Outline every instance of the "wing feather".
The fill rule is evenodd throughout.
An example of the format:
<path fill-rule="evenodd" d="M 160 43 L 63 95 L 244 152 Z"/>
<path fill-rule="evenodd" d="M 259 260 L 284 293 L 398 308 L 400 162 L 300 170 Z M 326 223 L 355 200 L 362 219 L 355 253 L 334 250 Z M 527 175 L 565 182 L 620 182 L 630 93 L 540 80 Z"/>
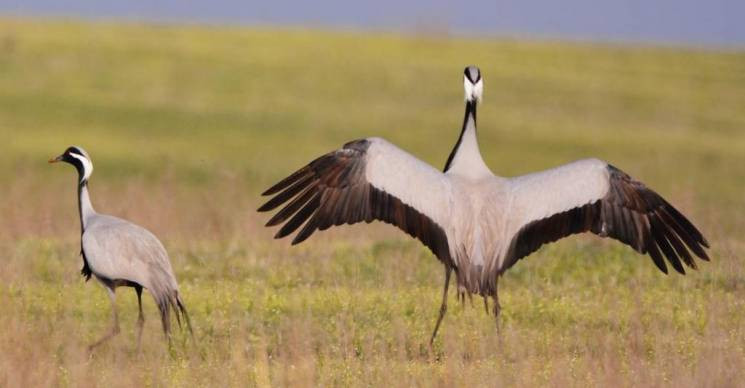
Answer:
<path fill-rule="evenodd" d="M 272 226 L 283 224 L 275 237 L 282 238 L 301 228 L 291 243 L 296 244 L 308 238 L 317 230 L 325 230 L 332 226 L 377 220 L 392 224 L 419 240 L 444 262 L 451 262 L 446 230 L 448 226 L 451 198 L 450 182 L 445 175 L 389 143 L 379 138 L 370 138 L 350 142 L 340 149 L 321 156 L 265 191 L 263 195 L 273 195 L 258 211 L 270 211 L 284 205 L 265 225 Z"/>
<path fill-rule="evenodd" d="M 710 246 L 699 230 L 684 216 L 663 198 L 640 182 L 635 180 L 622 171 L 602 161 L 591 159 L 577 162 L 550 170 L 510 180 L 513 204 L 509 218 L 511 242 L 500 266 L 500 274 L 518 261 L 544 245 L 575 233 L 590 232 L 605 237 L 611 237 L 631 247 L 640 253 L 649 255 L 660 270 L 667 273 L 667 266 L 664 259 L 679 273 L 685 274 L 684 264 L 691 268 L 697 268 L 693 255 L 705 260 L 710 260 L 704 249 Z"/>

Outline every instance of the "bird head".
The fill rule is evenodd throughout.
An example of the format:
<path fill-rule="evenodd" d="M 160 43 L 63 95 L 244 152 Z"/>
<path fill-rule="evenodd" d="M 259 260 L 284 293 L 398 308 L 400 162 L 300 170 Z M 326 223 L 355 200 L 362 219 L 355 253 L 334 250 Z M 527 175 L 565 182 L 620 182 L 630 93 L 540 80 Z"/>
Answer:
<path fill-rule="evenodd" d="M 74 166 L 78 171 L 80 178 L 80 183 L 87 182 L 93 170 L 92 163 L 88 155 L 81 147 L 75 146 L 70 146 L 65 151 L 65 152 L 58 156 L 49 160 L 49 163 L 65 162 Z"/>
<path fill-rule="evenodd" d="M 464 78 L 465 100 L 468 102 L 478 102 L 482 99 L 483 91 L 483 80 L 479 68 L 475 66 L 467 66 L 464 71 Z"/>

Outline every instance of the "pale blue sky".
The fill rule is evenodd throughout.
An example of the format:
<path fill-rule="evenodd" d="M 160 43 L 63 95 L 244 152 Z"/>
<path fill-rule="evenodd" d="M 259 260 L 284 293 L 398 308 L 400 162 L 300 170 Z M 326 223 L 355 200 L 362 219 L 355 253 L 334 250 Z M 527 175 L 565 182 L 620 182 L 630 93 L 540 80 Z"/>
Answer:
<path fill-rule="evenodd" d="M 357 2 L 342 0 L 322 0 L 300 1 L 278 0 L 253 1 L 223 0 L 204 1 L 186 0 L 0 0 L 0 14 L 57 16 L 152 21 L 278 25 L 406 31 L 435 31 L 462 34 L 614 41 L 644 42 L 745 47 L 745 0 L 636 0 L 614 1 L 572 0 L 524 0 L 520 1 L 486 0 L 459 1 L 425 0 L 402 1 L 384 0 Z"/>

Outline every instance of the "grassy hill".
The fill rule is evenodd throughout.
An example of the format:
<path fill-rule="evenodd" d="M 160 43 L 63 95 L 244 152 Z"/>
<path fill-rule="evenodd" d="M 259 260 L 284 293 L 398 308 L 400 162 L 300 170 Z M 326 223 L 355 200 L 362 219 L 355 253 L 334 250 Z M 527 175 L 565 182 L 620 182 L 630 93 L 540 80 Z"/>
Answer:
<path fill-rule="evenodd" d="M 0 204 L 0 386 L 79 385 L 293 385 L 444 385 L 639 385 L 711 386 L 736 385 L 745 378 L 745 242 L 745 53 L 662 48 L 300 30 L 92 23 L 0 19 L 0 176 L 3 194 Z M 468 64 L 480 65 L 485 81 L 485 99 L 479 110 L 479 135 L 483 155 L 495 173 L 509 177 L 589 156 L 605 159 L 653 187 L 692 218 L 711 241 L 713 261 L 684 277 L 660 274 L 650 260 L 615 242 L 580 236 L 544 248 L 510 270 L 501 282 L 502 317 L 500 336 L 478 301 L 459 307 L 454 298 L 434 350 L 426 345 L 438 310 L 443 270 L 428 251 L 387 225 L 353 226 L 318 234 L 299 247 L 271 240 L 274 231 L 261 227 L 266 217 L 255 213 L 262 189 L 315 157 L 357 137 L 382 136 L 440 168 L 458 136 L 463 113 L 462 68 Z M 163 343 L 154 303 L 147 297 L 144 354 L 135 352 L 136 298 L 129 288 L 118 292 L 122 334 L 89 357 L 85 348 L 110 325 L 109 303 L 101 287 L 80 277 L 79 238 L 73 169 L 45 163 L 73 143 L 84 147 L 93 157 L 92 198 L 97 210 L 125 217 L 151 229 L 166 244 L 194 323 L 199 344 L 192 346 L 181 334 L 170 352 Z"/>

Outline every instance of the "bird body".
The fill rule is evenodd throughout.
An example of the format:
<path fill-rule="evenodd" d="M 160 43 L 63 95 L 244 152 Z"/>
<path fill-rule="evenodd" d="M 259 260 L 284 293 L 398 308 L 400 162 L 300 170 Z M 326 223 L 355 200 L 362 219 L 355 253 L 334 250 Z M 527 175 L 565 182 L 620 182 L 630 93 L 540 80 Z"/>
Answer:
<path fill-rule="evenodd" d="M 160 241 L 149 231 L 128 221 L 113 216 L 97 213 L 92 205 L 88 189 L 88 181 L 94 168 L 88 155 L 82 148 L 73 146 L 68 148 L 63 154 L 50 160 L 50 163 L 65 162 L 73 165 L 78 171 L 79 176 L 78 189 L 78 199 L 81 229 L 81 253 L 84 262 L 82 272 L 87 281 L 92 275 L 105 287 L 111 300 L 114 323 L 112 330 L 90 347 L 96 347 L 119 332 L 118 319 L 115 303 L 115 289 L 122 286 L 133 287 L 137 293 L 139 309 L 138 326 L 138 347 L 139 349 L 144 318 L 141 302 L 141 289 L 147 289 L 153 297 L 160 311 L 163 330 L 166 336 L 170 341 L 170 310 L 173 309 L 180 325 L 182 316 L 191 332 L 191 325 L 166 250 Z"/>
<path fill-rule="evenodd" d="M 159 304 L 167 301 L 169 296 L 178 294 L 178 285 L 173 273 L 166 250 L 158 239 L 151 233 L 142 227 L 112 216 L 95 214 L 89 221 L 82 235 L 82 245 L 85 256 L 91 271 L 98 279 L 113 280 L 125 280 L 136 283 L 149 290 Z"/>
<path fill-rule="evenodd" d="M 497 279 L 521 258 L 535 251 L 542 245 L 576 233 L 591 232 L 602 237 L 611 237 L 650 257 L 661 271 L 668 273 L 663 256 L 680 274 L 685 272 L 681 262 L 692 268 L 697 268 L 690 251 L 703 260 L 709 260 L 704 248 L 709 243 L 690 221 L 658 194 L 606 162 L 596 159 L 584 159 L 540 172 L 509 178 L 494 175 L 484 162 L 479 149 L 476 128 L 476 108 L 483 90 L 483 82 L 479 69 L 472 66 L 464 70 L 466 109 L 461 133 L 442 171 L 438 170 L 383 139 L 369 138 L 349 142 L 340 149 L 321 156 L 265 191 L 264 195 L 273 196 L 258 211 L 270 211 L 285 205 L 267 222 L 267 226 L 282 225 L 274 238 L 282 238 L 300 229 L 292 243 L 301 243 L 317 230 L 324 230 L 332 226 L 377 220 L 392 224 L 421 241 L 445 265 L 446 273 L 443 300 L 432 340 L 446 311 L 450 273 L 455 270 L 459 295 L 476 294 L 494 299 L 494 314 L 499 315 Z"/>

